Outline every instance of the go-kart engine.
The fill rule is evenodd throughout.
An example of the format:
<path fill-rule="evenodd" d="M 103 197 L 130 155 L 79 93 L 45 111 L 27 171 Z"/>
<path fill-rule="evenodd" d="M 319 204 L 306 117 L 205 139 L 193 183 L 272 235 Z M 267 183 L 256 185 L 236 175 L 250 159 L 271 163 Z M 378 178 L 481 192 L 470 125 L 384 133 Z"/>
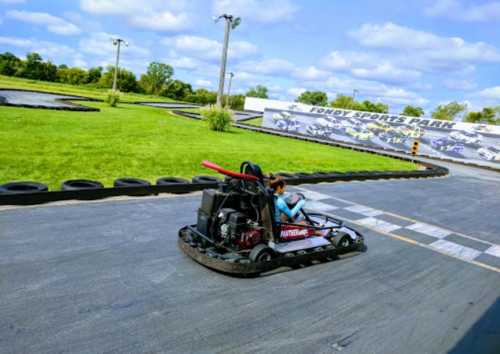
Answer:
<path fill-rule="evenodd" d="M 230 208 L 222 208 L 217 216 L 218 231 L 221 241 L 228 245 L 235 245 L 242 249 L 250 248 L 260 242 L 263 231 L 261 227 L 250 219 L 247 215 Z"/>

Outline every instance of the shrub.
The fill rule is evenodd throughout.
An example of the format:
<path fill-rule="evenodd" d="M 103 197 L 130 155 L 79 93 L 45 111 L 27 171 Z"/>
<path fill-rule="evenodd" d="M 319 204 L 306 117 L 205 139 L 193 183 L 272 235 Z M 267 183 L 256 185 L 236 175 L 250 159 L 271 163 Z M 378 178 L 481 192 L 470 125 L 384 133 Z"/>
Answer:
<path fill-rule="evenodd" d="M 227 131 L 230 129 L 231 123 L 233 119 L 233 115 L 231 111 L 223 108 L 218 107 L 214 105 L 210 105 L 200 109 L 203 119 L 208 122 L 209 129 L 216 131 Z"/>
<path fill-rule="evenodd" d="M 120 93 L 119 91 L 115 91 L 109 90 L 111 91 L 108 91 L 106 102 L 108 103 L 110 107 L 116 107 L 120 101 Z"/>

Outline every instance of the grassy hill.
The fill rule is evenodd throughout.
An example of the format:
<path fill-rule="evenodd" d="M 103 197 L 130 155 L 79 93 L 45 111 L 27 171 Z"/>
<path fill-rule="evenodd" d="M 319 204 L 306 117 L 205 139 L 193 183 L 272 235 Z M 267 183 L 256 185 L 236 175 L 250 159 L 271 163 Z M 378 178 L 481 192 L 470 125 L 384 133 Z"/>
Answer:
<path fill-rule="evenodd" d="M 354 151 L 237 129 L 227 133 L 209 131 L 205 122 L 191 120 L 176 116 L 164 109 L 122 103 L 118 108 L 110 108 L 105 103 L 83 102 L 88 106 L 100 108 L 101 112 L 75 112 L 20 108 L 0 106 L 0 183 L 16 180 L 33 180 L 49 184 L 51 189 L 58 190 L 62 181 L 75 178 L 97 179 L 110 187 L 115 178 L 127 176 L 143 178 L 153 181 L 162 176 L 176 176 L 190 178 L 195 175 L 212 173 L 199 165 L 202 160 L 209 159 L 228 168 L 237 169 L 242 161 L 251 160 L 260 164 L 266 173 L 282 171 L 292 172 L 367 170 L 409 170 L 417 168 L 414 164 L 394 159 Z M 99 90 L 23 80 L 0 78 L 0 86 L 54 91 L 102 98 L 102 94 Z M 140 95 L 128 95 L 128 100 L 152 99 Z"/>

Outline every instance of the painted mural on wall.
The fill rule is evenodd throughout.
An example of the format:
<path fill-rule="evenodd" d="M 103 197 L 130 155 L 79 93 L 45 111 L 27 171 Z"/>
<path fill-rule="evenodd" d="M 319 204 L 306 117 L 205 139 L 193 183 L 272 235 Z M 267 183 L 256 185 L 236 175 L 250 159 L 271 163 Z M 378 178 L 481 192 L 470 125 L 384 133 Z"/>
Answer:
<path fill-rule="evenodd" d="M 487 163 L 500 163 L 500 127 L 490 125 L 443 121 L 430 119 L 336 109 L 303 105 L 297 105 L 292 103 L 285 109 L 265 108 L 264 113 L 263 126 L 286 131 L 355 144 L 360 144 L 392 150 L 408 152 L 414 140 L 418 139 L 420 143 L 419 154 L 443 158 L 462 159 L 480 161 Z"/>

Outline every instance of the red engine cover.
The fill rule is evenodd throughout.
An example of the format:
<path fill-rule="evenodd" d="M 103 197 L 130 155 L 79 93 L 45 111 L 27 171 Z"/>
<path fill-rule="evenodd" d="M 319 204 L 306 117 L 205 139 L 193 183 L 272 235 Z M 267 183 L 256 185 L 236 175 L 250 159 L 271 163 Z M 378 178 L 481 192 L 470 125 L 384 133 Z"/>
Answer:
<path fill-rule="evenodd" d="M 262 230 L 258 229 L 253 229 L 246 231 L 241 234 L 240 239 L 236 240 L 237 243 L 241 249 L 248 249 L 252 248 L 256 245 L 261 242 L 262 234 Z"/>

